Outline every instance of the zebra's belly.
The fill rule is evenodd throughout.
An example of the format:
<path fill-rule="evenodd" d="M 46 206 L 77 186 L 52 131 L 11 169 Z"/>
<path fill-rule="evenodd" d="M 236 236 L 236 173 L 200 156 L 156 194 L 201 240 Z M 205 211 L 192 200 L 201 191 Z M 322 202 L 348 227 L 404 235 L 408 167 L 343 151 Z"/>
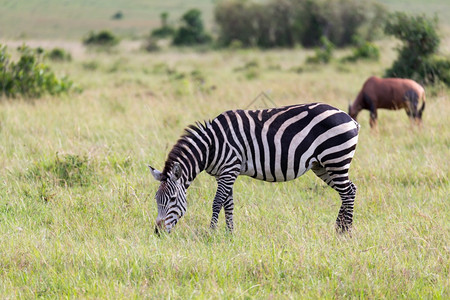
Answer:
<path fill-rule="evenodd" d="M 307 168 L 299 166 L 298 170 L 288 169 L 284 171 L 280 166 L 275 166 L 274 171 L 271 170 L 270 166 L 261 165 L 255 167 L 252 162 L 248 162 L 244 163 L 241 169 L 240 175 L 245 175 L 257 179 L 270 182 L 282 182 L 289 181 L 295 179 L 299 177 L 308 171 L 312 167 L 312 163 L 317 160 L 311 160 L 311 162 Z"/>

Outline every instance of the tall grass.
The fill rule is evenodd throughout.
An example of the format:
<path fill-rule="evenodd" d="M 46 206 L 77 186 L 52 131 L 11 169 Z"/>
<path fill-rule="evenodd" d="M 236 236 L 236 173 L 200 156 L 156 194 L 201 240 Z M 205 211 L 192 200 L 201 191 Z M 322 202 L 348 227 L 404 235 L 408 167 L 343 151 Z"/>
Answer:
<path fill-rule="evenodd" d="M 381 73 L 394 59 L 394 52 L 384 44 L 381 63 L 364 62 L 348 65 L 334 64 L 294 72 L 291 68 L 301 66 L 310 53 L 300 50 L 250 51 L 198 53 L 188 51 L 151 54 L 118 52 L 114 54 L 88 53 L 67 63 L 54 65 L 55 70 L 68 71 L 85 92 L 59 98 L 45 98 L 34 102 L 3 99 L 0 104 L 0 295 L 4 298 L 58 297 L 99 298 L 383 298 L 449 298 L 450 239 L 449 176 L 448 151 L 450 145 L 448 89 L 429 90 L 423 129 L 412 128 L 404 111 L 379 111 L 379 133 L 370 132 L 367 112 L 360 114 L 360 138 L 350 175 L 358 187 L 353 237 L 337 235 L 333 228 L 340 204 L 338 194 L 310 173 L 292 182 L 273 184 L 240 177 L 235 185 L 235 235 L 227 234 L 222 213 L 217 232 L 210 232 L 208 226 L 216 184 L 214 179 L 201 173 L 188 191 L 188 211 L 172 233 L 159 238 L 152 233 L 157 210 L 153 197 L 158 186 L 146 167 L 147 162 L 161 169 L 167 154 L 185 126 L 198 120 L 211 119 L 224 110 L 247 107 L 262 91 L 271 99 L 263 103 L 264 97 L 255 101 L 250 107 L 320 101 L 345 109 L 368 76 Z M 247 77 L 245 73 L 234 71 L 253 61 L 258 61 L 257 77 Z M 97 62 L 94 70 L 83 68 L 85 62 Z M 202 80 L 198 80 L 191 74 L 202 74 Z"/>

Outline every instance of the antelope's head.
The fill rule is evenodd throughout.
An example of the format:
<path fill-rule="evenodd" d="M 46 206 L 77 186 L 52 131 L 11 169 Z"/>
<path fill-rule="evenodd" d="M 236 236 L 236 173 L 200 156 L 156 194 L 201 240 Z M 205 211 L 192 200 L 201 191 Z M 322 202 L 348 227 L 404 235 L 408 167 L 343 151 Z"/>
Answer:
<path fill-rule="evenodd" d="M 348 108 L 348 113 L 350 116 L 351 117 L 356 121 L 357 113 L 353 108 L 352 110 L 352 105 L 353 104 L 349 103 Z"/>

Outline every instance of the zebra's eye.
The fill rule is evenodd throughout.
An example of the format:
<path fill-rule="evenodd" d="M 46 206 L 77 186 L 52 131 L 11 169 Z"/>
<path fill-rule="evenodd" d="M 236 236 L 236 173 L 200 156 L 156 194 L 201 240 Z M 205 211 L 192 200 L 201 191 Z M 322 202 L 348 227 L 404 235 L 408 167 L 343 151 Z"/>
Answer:
<path fill-rule="evenodd" d="M 175 201 L 176 200 L 176 196 L 171 196 L 170 199 L 170 201 Z"/>

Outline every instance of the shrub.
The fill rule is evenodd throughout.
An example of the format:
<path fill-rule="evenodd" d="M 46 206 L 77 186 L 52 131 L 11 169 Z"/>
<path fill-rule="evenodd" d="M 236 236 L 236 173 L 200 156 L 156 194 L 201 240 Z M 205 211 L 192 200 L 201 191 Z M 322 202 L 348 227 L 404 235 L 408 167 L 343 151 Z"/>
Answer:
<path fill-rule="evenodd" d="M 444 82 L 446 85 L 450 86 L 450 59 L 441 56 L 433 55 L 425 59 L 424 65 L 424 69 L 427 70 L 425 76 L 425 82 L 429 82 L 436 83 L 440 81 Z"/>
<path fill-rule="evenodd" d="M 363 41 L 362 39 L 358 38 L 354 38 L 356 46 L 353 50 L 353 54 L 349 56 L 344 58 L 343 61 L 347 61 L 354 62 L 361 59 L 366 60 L 378 61 L 380 57 L 380 51 L 378 46 L 368 41 Z"/>
<path fill-rule="evenodd" d="M 20 57 L 18 62 L 12 62 L 9 55 L 6 51 L 6 46 L 0 46 L 0 94 L 10 97 L 14 97 L 21 95 L 28 97 L 39 97 L 44 94 L 48 93 L 53 95 L 67 92 L 72 88 L 73 84 L 67 77 L 57 78 L 48 66 L 42 63 L 42 58 L 43 50 L 39 48 L 37 49 L 32 49 L 24 45 L 18 48 Z"/>
<path fill-rule="evenodd" d="M 396 12 L 390 15 L 385 27 L 385 33 L 393 36 L 403 41 L 404 45 L 400 50 L 400 52 L 410 50 L 416 57 L 423 56 L 435 53 L 438 49 L 440 42 L 436 29 L 438 22 L 438 18 L 429 19 L 424 16 L 410 16 L 405 13 Z"/>
<path fill-rule="evenodd" d="M 99 69 L 100 65 L 98 61 L 94 60 L 90 61 L 87 61 L 82 63 L 83 70 L 84 69 L 90 71 L 94 71 L 98 69 Z"/>
<path fill-rule="evenodd" d="M 328 40 L 324 35 L 321 39 L 322 46 L 315 49 L 315 56 L 309 57 L 306 60 L 307 63 L 318 64 L 322 63 L 326 64 L 330 62 L 332 58 L 334 49 L 335 47 L 333 43 Z"/>
<path fill-rule="evenodd" d="M 123 19 L 124 15 L 122 11 L 118 11 L 110 18 L 114 20 L 119 20 Z"/>
<path fill-rule="evenodd" d="M 63 49 L 59 48 L 55 48 L 45 54 L 45 57 L 53 61 L 63 62 L 64 61 L 71 61 L 72 59 L 72 58 L 71 54 Z"/>
<path fill-rule="evenodd" d="M 409 16 L 404 13 L 394 13 L 386 24 L 385 33 L 394 36 L 403 41 L 403 46 L 398 49 L 398 55 L 397 59 L 390 68 L 386 71 L 385 76 L 390 77 L 402 77 L 411 78 L 423 83 L 435 83 L 441 80 L 450 85 L 448 66 L 450 65 L 450 60 L 436 56 L 440 42 L 436 29 L 438 22 L 437 18 L 429 19 L 424 16 Z"/>
<path fill-rule="evenodd" d="M 155 52 L 160 50 L 160 48 L 158 44 L 158 40 L 150 36 L 145 40 L 143 46 L 142 44 L 142 48 L 148 52 Z"/>
<path fill-rule="evenodd" d="M 173 36 L 175 34 L 175 30 L 173 27 L 167 26 L 166 27 L 162 27 L 155 29 L 151 32 L 151 37 L 156 38 L 165 38 Z"/>
<path fill-rule="evenodd" d="M 161 27 L 154 29 L 151 33 L 151 37 L 156 38 L 165 38 L 173 36 L 175 33 L 175 29 L 172 27 L 168 25 L 168 18 L 169 14 L 167 12 L 163 12 L 160 16 L 161 20 Z"/>
<path fill-rule="evenodd" d="M 438 83 L 441 81 L 450 87 L 450 59 L 436 55 L 430 55 L 425 57 L 421 57 L 420 60 L 416 60 L 407 56 L 399 56 L 390 68 L 386 71 L 385 76 L 388 77 L 396 77 L 409 78 L 425 84 L 433 84 Z"/>
<path fill-rule="evenodd" d="M 181 19 L 182 19 L 183 25 L 179 28 L 177 30 L 174 35 L 173 44 L 178 46 L 191 45 L 195 45 L 209 43 L 211 40 L 211 38 L 204 30 L 203 22 L 201 18 L 201 12 L 197 9 L 191 9 L 184 14 Z"/>
<path fill-rule="evenodd" d="M 244 76 L 248 79 L 250 80 L 253 79 L 258 78 L 260 74 L 260 69 L 258 61 L 254 60 L 250 60 L 252 61 L 247 62 L 244 66 L 235 68 L 234 71 L 237 72 L 243 72 Z"/>
<path fill-rule="evenodd" d="M 119 44 L 119 40 L 114 34 L 107 30 L 103 30 L 97 33 L 93 32 L 89 33 L 87 37 L 83 39 L 83 44 L 87 46 L 94 46 L 111 47 L 115 46 Z"/>
<path fill-rule="evenodd" d="M 366 41 L 364 42 L 354 49 L 353 56 L 356 59 L 364 59 L 369 60 L 378 61 L 380 57 L 380 51 L 378 46 L 370 42 Z"/>
<path fill-rule="evenodd" d="M 86 156 L 82 156 L 69 154 L 61 155 L 57 153 L 54 160 L 48 161 L 36 162 L 28 172 L 27 177 L 44 181 L 50 181 L 57 185 L 73 187 L 74 186 L 88 186 L 94 181 L 95 177 L 94 169 Z"/>
<path fill-rule="evenodd" d="M 166 63 L 158 63 L 154 65 L 152 71 L 153 74 L 160 74 L 158 75 L 165 74 L 169 75 L 172 74 L 174 72 Z"/>

